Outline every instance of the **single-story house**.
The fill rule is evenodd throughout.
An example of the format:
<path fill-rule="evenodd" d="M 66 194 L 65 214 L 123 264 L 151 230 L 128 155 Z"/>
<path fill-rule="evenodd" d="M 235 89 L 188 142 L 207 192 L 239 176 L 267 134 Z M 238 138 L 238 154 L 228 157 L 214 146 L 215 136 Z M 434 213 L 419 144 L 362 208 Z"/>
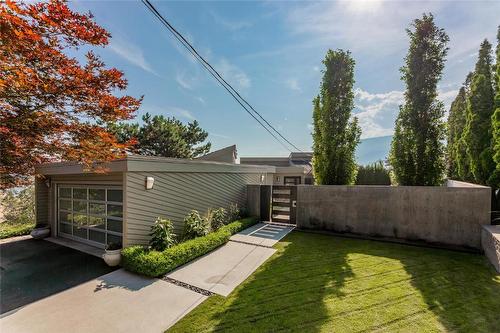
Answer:
<path fill-rule="evenodd" d="M 147 244 L 151 227 L 158 216 L 172 219 L 176 233 L 181 233 L 183 228 L 183 219 L 193 208 L 204 214 L 209 208 L 226 207 L 236 202 L 241 208 L 246 202 L 246 189 L 248 184 L 271 184 L 276 168 L 272 166 L 225 163 L 202 160 L 190 160 L 132 155 L 106 164 L 106 173 L 85 170 L 81 165 L 74 163 L 53 163 L 40 165 L 35 169 L 42 177 L 37 178 L 35 185 L 36 197 L 36 222 L 51 225 L 51 237 L 61 237 L 101 248 L 110 243 L 121 243 L 125 246 L 140 244 Z"/>
<path fill-rule="evenodd" d="M 293 152 L 287 157 L 240 157 L 240 165 L 265 165 L 274 166 L 276 169 L 273 180 L 273 185 L 299 185 L 301 184 L 310 185 L 314 184 L 314 180 L 312 170 L 312 160 L 313 152 Z"/>

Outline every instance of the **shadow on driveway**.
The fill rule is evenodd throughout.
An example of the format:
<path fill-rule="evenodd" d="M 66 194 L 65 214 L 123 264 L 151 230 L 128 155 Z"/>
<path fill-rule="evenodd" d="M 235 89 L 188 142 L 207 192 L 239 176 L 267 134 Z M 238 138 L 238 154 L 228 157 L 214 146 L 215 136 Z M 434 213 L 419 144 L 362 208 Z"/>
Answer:
<path fill-rule="evenodd" d="M 114 270 L 106 265 L 103 260 L 97 257 L 49 242 L 40 240 L 29 239 L 0 244 L 0 313 L 4 313 L 93 279 Z"/>

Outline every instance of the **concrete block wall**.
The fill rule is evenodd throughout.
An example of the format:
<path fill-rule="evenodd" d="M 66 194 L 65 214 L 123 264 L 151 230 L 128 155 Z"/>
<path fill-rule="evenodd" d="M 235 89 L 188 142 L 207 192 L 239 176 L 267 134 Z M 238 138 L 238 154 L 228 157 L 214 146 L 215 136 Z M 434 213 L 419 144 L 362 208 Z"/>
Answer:
<path fill-rule="evenodd" d="M 427 187 L 421 186 L 298 186 L 297 197 L 297 228 L 323 230 L 342 233 L 350 233 L 369 236 L 378 236 L 464 247 L 481 250 L 481 226 L 489 223 L 491 189 L 487 187 L 466 185 L 455 183 L 450 186 Z"/>
<path fill-rule="evenodd" d="M 486 256 L 498 272 L 500 273 L 500 225 L 489 225 L 487 226 L 483 226 L 482 233 L 482 240 L 481 238 L 482 246 Z"/>

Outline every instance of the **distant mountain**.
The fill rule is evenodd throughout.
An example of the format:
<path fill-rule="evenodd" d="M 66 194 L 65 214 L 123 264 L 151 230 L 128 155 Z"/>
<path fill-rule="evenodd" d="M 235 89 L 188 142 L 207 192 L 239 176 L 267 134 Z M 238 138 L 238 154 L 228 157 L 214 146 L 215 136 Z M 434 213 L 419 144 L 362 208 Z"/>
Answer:
<path fill-rule="evenodd" d="M 380 160 L 386 161 L 389 153 L 392 136 L 384 136 L 382 137 L 377 137 L 373 138 L 363 139 L 358 146 L 356 152 L 356 159 L 358 164 L 364 165 Z"/>

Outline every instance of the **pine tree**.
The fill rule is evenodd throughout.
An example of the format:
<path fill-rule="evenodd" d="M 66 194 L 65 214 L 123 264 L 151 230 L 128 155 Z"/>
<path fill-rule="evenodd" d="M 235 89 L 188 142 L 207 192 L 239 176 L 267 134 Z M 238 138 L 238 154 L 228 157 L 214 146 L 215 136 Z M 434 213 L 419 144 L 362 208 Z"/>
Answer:
<path fill-rule="evenodd" d="M 437 100 L 437 84 L 442 75 L 446 55 L 448 50 L 447 45 L 449 38 L 443 29 L 438 28 L 435 24 L 432 14 L 424 14 L 421 19 L 416 19 L 407 33 L 410 39 L 410 45 L 408 53 L 405 59 L 405 65 L 401 68 L 402 78 L 406 82 L 405 103 L 401 108 L 396 122 L 395 132 L 391 146 L 390 160 L 397 182 L 402 185 L 437 185 L 441 183 L 445 170 L 444 149 L 445 127 L 442 118 L 444 114 L 444 104 Z"/>
<path fill-rule="evenodd" d="M 356 177 L 355 150 L 359 140 L 361 131 L 356 118 L 350 120 L 352 110 L 354 106 L 354 95 L 353 91 L 354 79 L 354 67 L 355 63 L 348 51 L 339 50 L 335 51 L 328 50 L 323 63 L 326 67 L 322 81 L 319 95 L 313 101 L 313 121 L 314 125 L 313 136 L 313 148 L 314 152 L 313 167 L 315 179 L 318 184 L 353 184 Z"/>
<path fill-rule="evenodd" d="M 488 183 L 491 187 L 500 188 L 500 27 L 499 25 L 497 35 L 496 60 L 496 69 L 495 78 L 496 88 L 495 105 L 496 109 L 492 117 L 492 144 L 493 158 L 496 165 L 494 171 L 490 177 Z"/>
<path fill-rule="evenodd" d="M 463 135 L 466 143 L 467 154 L 470 161 L 470 168 L 476 183 L 485 184 L 493 172 L 495 166 L 493 161 L 491 145 L 492 139 L 491 118 L 493 114 L 494 106 L 494 91 L 492 83 L 492 60 L 491 53 L 492 45 L 485 39 L 481 44 L 478 61 L 477 61 L 471 85 L 471 90 L 467 100 L 466 125 Z"/>
<path fill-rule="evenodd" d="M 459 169 L 458 154 L 460 153 L 459 142 L 465 126 L 466 96 L 465 87 L 461 87 L 457 96 L 451 105 L 448 118 L 448 127 L 447 150 L 447 177 L 453 179 L 459 179 Z"/>

